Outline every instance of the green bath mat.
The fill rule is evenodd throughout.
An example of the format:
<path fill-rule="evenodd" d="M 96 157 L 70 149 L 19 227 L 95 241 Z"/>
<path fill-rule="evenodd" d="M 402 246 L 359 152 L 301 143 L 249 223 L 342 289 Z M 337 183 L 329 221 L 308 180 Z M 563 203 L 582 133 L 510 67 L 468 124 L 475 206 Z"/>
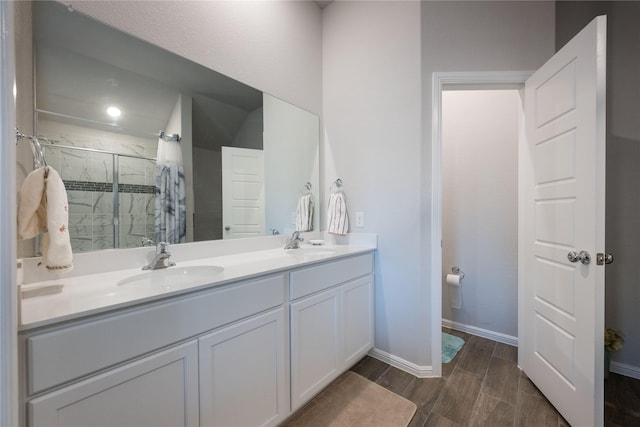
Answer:
<path fill-rule="evenodd" d="M 442 363 L 448 363 L 455 357 L 458 352 L 462 347 L 464 343 L 464 339 L 442 332 Z"/>

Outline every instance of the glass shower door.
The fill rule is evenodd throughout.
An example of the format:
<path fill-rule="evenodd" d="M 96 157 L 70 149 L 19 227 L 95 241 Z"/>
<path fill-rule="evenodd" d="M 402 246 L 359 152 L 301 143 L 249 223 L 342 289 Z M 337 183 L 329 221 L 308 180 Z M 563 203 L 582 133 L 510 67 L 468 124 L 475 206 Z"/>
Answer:
<path fill-rule="evenodd" d="M 58 171 L 66 187 L 69 206 L 69 228 L 73 253 L 113 248 L 114 242 L 113 154 L 90 151 L 75 148 L 65 148 L 52 145 L 44 145 L 45 155 L 48 164 Z"/>
<path fill-rule="evenodd" d="M 154 217 L 155 201 L 154 197 L 155 181 L 155 160 L 141 158 L 123 155 L 118 155 L 116 160 L 118 183 L 118 229 L 116 247 L 121 248 L 140 247 L 144 238 L 155 240 L 155 226 Z"/>

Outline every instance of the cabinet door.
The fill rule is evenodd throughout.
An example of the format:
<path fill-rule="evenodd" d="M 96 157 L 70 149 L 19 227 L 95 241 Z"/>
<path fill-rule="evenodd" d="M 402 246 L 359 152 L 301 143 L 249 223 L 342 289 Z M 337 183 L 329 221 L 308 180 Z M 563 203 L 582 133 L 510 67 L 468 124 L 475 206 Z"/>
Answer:
<path fill-rule="evenodd" d="M 364 356 L 374 345 L 374 295 L 373 276 L 369 275 L 360 279 L 355 280 L 346 284 L 341 287 L 342 334 L 342 361 L 344 369 L 348 369 Z"/>
<path fill-rule="evenodd" d="M 32 427 L 45 426 L 76 427 L 127 427 L 154 427 L 199 426 L 198 399 L 198 365 L 197 343 L 193 341 L 150 356 L 34 399 L 28 403 L 29 413 L 28 425 Z"/>
<path fill-rule="evenodd" d="M 272 426 L 282 421 L 288 413 L 288 394 L 286 368 L 288 359 L 284 336 L 285 332 L 284 309 L 279 309 L 250 319 L 207 335 L 199 339 L 201 425 L 209 427 L 217 426 L 236 427 Z"/>
<path fill-rule="evenodd" d="M 291 304 L 291 388 L 292 410 L 294 411 L 332 381 L 340 372 L 339 349 L 340 341 L 339 318 L 339 289 L 333 289 Z"/>

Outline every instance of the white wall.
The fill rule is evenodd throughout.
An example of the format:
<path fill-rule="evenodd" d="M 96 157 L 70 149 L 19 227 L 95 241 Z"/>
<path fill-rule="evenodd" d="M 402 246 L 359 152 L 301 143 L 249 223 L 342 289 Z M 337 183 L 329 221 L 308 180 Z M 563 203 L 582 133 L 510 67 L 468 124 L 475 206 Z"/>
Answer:
<path fill-rule="evenodd" d="M 63 4 L 72 4 L 74 8 L 116 28 L 136 36 L 263 91 L 283 99 L 317 114 L 321 112 L 321 11 L 315 3 L 304 1 L 73 1 L 64 0 Z"/>
<path fill-rule="evenodd" d="M 323 11 L 323 108 L 324 128 L 323 179 L 326 191 L 336 177 L 343 180 L 351 222 L 351 231 L 378 232 L 378 252 L 376 263 L 376 348 L 420 366 L 428 363 L 428 346 L 427 337 L 428 311 L 427 288 L 420 275 L 420 264 L 425 261 L 420 251 L 420 155 L 421 145 L 420 2 L 363 1 L 359 2 L 334 2 Z M 356 211 L 364 212 L 365 228 L 354 228 Z"/>
<path fill-rule="evenodd" d="M 443 275 L 450 273 L 453 266 L 459 267 L 466 273 L 459 290 L 462 294 L 462 308 L 451 309 L 450 286 L 443 287 L 442 318 L 517 338 L 518 240 L 518 170 L 517 166 L 519 94 L 517 90 L 450 90 L 443 93 L 442 102 L 442 227 Z"/>

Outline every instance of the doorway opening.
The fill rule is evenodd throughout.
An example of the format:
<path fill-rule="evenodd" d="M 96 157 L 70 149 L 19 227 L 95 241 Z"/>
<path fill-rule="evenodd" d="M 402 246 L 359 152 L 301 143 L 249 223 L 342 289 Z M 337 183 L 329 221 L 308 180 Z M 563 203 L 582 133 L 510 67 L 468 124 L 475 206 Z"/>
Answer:
<path fill-rule="evenodd" d="M 441 155 L 442 177 L 442 260 L 443 278 L 442 303 L 442 322 L 443 326 L 514 346 L 518 344 L 518 156 L 519 112 L 522 102 L 519 89 L 467 88 L 445 87 L 442 96 L 442 151 Z"/>
<path fill-rule="evenodd" d="M 492 148 L 484 152 L 477 142 L 475 146 L 465 150 L 465 143 L 474 144 L 474 140 L 444 148 L 444 137 L 451 136 L 455 139 L 474 137 L 465 126 L 448 125 L 444 112 L 449 117 L 452 101 L 454 113 L 448 120 L 458 117 L 473 119 L 476 123 L 483 124 L 479 117 L 470 117 L 469 108 L 490 92 L 506 94 L 513 99 L 511 114 L 517 121 L 510 126 L 517 132 L 513 145 L 514 154 L 515 182 L 509 183 L 512 187 L 511 196 L 516 204 L 509 209 L 516 215 L 511 220 L 515 225 L 515 238 L 517 242 L 517 151 L 518 141 L 523 132 L 521 91 L 530 72 L 478 72 L 474 73 L 434 73 L 433 79 L 432 172 L 432 242 L 431 255 L 432 267 L 431 286 L 432 367 L 434 376 L 440 376 L 443 370 L 441 361 L 443 314 L 450 317 L 448 326 L 459 328 L 472 327 L 469 332 L 514 345 L 514 337 L 510 328 L 487 335 L 489 328 L 476 325 L 478 309 L 483 305 L 465 301 L 466 283 L 471 283 L 479 270 L 484 270 L 477 255 L 492 257 L 491 248 L 478 246 L 482 241 L 469 242 L 469 238 L 458 234 L 463 230 L 454 231 L 457 221 L 475 234 L 482 234 L 485 230 L 471 218 L 472 212 L 467 215 L 466 207 L 472 205 L 483 208 L 483 215 L 490 216 L 490 199 L 481 200 L 482 194 L 475 190 L 473 182 L 461 182 L 454 177 L 450 180 L 444 177 L 448 167 L 458 165 L 474 165 L 473 169 L 486 171 L 483 177 L 490 176 L 494 163 L 501 155 L 494 141 L 488 141 Z M 455 267 L 467 272 L 460 287 L 451 286 L 445 298 L 448 308 L 443 310 L 443 289 L 446 275 Z M 454 241 L 467 242 L 472 246 L 462 245 L 463 258 L 455 259 L 456 249 L 445 248 L 444 237 L 451 237 Z M 509 269 L 508 275 L 516 274 L 513 292 L 517 296 L 517 243 L 513 253 L 496 255 L 513 257 L 516 266 Z M 499 288 L 491 290 L 482 290 L 474 288 L 469 289 L 469 295 L 480 292 L 482 298 L 491 297 L 490 292 L 499 292 Z M 460 188 L 463 193 L 453 198 L 443 197 L 446 189 Z M 472 102 L 464 102 L 464 96 L 481 95 Z M 512 313 L 505 316 L 513 319 L 518 307 L 515 299 Z M 486 196 L 492 198 L 500 195 L 496 190 L 487 192 Z M 472 309 L 464 313 L 450 305 L 463 307 Z M 490 218 L 495 226 L 500 227 L 500 218 Z M 494 126 L 500 123 L 499 115 L 491 119 Z M 489 112 L 491 107 L 487 106 L 476 114 Z M 502 242 L 501 246 L 513 246 L 513 242 Z M 491 187 L 491 178 L 483 185 Z M 509 325 L 515 330 L 517 335 L 517 325 Z M 484 161 L 490 162 L 486 167 L 482 167 Z M 463 176 L 470 171 L 465 167 Z M 485 311 L 491 311 L 490 305 Z M 499 321 L 495 318 L 489 322 Z"/>

